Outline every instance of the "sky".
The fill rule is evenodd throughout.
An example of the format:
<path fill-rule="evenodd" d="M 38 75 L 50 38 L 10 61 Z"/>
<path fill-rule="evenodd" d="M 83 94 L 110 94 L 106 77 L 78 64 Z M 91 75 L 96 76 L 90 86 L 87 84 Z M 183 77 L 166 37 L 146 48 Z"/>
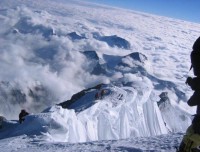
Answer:
<path fill-rule="evenodd" d="M 112 6 L 119 7 L 123 8 L 130 9 L 137 11 L 145 12 L 162 16 L 165 16 L 193 22 L 200 23 L 200 11 L 199 7 L 200 5 L 200 1 L 198 0 L 88 0 L 88 1 Z"/>

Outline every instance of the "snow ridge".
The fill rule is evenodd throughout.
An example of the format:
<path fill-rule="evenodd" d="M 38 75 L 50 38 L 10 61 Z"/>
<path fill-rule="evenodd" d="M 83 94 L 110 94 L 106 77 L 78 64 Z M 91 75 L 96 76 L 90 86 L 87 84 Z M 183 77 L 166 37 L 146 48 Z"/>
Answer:
<path fill-rule="evenodd" d="M 83 91 L 84 93 L 80 94 L 76 97 L 72 98 L 71 104 L 66 105 L 69 101 L 50 107 L 43 112 L 36 115 L 27 116 L 25 122 L 17 127 L 11 132 L 8 130 L 4 130 L 3 134 L 1 134 L 0 138 L 10 137 L 23 134 L 32 135 L 42 135 L 43 140 L 58 142 L 70 142 L 74 143 L 101 140 L 112 140 L 125 139 L 133 137 L 155 136 L 156 135 L 166 134 L 170 132 L 184 131 L 190 123 L 189 118 L 185 119 L 176 119 L 176 116 L 172 122 L 171 119 L 168 115 L 173 114 L 175 110 L 173 106 L 168 106 L 167 114 L 161 107 L 159 110 L 158 103 L 154 101 L 156 96 L 153 90 L 153 86 L 150 80 L 144 77 L 140 82 L 137 78 L 131 82 L 135 83 L 134 87 L 122 87 L 111 85 L 102 84 L 97 87 L 91 88 Z M 103 90 L 106 92 L 97 99 L 96 100 L 95 95 Z M 179 115 L 187 117 L 185 112 L 179 110 Z M 178 128 L 180 123 L 185 123 L 186 125 L 181 128 Z M 9 127 L 9 122 L 7 122 Z"/>

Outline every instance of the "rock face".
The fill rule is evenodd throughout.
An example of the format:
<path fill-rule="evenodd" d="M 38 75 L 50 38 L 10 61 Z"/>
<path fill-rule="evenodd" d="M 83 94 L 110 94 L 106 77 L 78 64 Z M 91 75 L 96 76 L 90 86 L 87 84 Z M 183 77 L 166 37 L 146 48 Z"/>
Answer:
<path fill-rule="evenodd" d="M 2 116 L 0 116 L 0 129 L 3 128 L 3 122 L 6 121 L 6 118 Z"/>
<path fill-rule="evenodd" d="M 157 103 L 158 105 L 161 109 L 165 108 L 169 103 L 170 105 L 169 96 L 168 98 L 168 93 L 167 92 L 163 92 L 159 95 L 160 99 Z"/>
<path fill-rule="evenodd" d="M 86 51 L 82 52 L 86 57 L 89 61 L 90 63 L 90 73 L 95 75 L 106 74 L 106 66 L 102 64 L 100 64 L 100 59 L 97 54 L 96 52 L 91 50 L 92 51 Z"/>
<path fill-rule="evenodd" d="M 59 105 L 63 107 L 61 108 L 74 109 L 75 109 L 76 112 L 78 112 L 87 108 L 94 104 L 95 104 L 95 95 L 98 91 L 99 89 L 100 91 L 101 87 L 103 87 L 104 84 L 100 84 L 91 88 L 85 89 L 73 95 L 70 100 L 65 101 L 57 105 Z M 83 103 L 83 99 L 85 95 L 90 95 L 90 97 L 85 99 L 87 103 L 84 102 Z M 78 102 L 81 101 L 82 101 L 82 102 Z M 75 107 L 76 105 L 76 109 Z"/>
<path fill-rule="evenodd" d="M 138 52 L 134 52 L 132 53 L 127 55 L 121 58 L 121 61 L 117 64 L 116 69 L 124 72 L 138 73 L 139 72 L 146 72 L 145 66 L 146 66 L 148 60 L 146 56 L 143 54 Z"/>
<path fill-rule="evenodd" d="M 114 47 L 116 46 L 117 47 L 124 49 L 130 49 L 130 43 L 126 40 L 122 38 L 117 36 L 118 35 L 113 35 L 111 36 L 104 36 L 99 39 L 101 41 L 102 41 L 106 42 L 109 46 Z"/>
<path fill-rule="evenodd" d="M 66 35 L 68 36 L 72 39 L 70 40 L 78 40 L 85 39 L 85 37 L 77 34 L 76 32 L 72 32 Z"/>
<path fill-rule="evenodd" d="M 130 49 L 131 47 L 131 46 L 130 42 L 125 39 L 120 37 L 116 35 L 106 36 L 102 36 L 98 33 L 93 33 L 93 37 L 98 40 L 101 41 L 105 42 L 111 47 L 116 47 L 124 49 Z"/>
<path fill-rule="evenodd" d="M 130 54 L 123 57 L 121 63 L 119 63 L 119 64 L 130 67 L 140 66 L 144 66 L 145 62 L 147 61 L 147 57 L 143 54 L 138 52 L 134 52 Z"/>

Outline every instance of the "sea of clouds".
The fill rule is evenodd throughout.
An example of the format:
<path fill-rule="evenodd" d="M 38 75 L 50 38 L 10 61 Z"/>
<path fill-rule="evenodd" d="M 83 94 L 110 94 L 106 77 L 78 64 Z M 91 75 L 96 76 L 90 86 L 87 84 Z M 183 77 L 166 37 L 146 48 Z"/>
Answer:
<path fill-rule="evenodd" d="M 188 87 L 182 87 L 185 80 L 180 78 L 187 72 L 190 66 L 189 56 L 192 44 L 199 35 L 200 31 L 199 24 L 192 23 L 136 12 L 92 4 L 79 1 L 67 1 L 60 3 L 49 0 L 41 1 L 37 0 L 33 1 L 26 1 L 20 0 L 16 1 L 8 0 L 2 0 L 0 4 L 0 65 L 1 96 L 0 100 L 1 106 L 0 111 L 0 115 L 5 115 L 9 118 L 16 118 L 21 109 L 24 108 L 34 113 L 39 112 L 51 105 L 61 102 L 68 99 L 75 93 L 84 89 L 100 83 L 109 83 L 110 81 L 119 79 L 127 75 L 131 80 L 131 75 L 125 74 L 119 71 L 115 72 L 108 76 L 104 75 L 95 75 L 91 74 L 91 61 L 86 58 L 81 52 L 91 50 L 95 50 L 101 59 L 99 63 L 104 64 L 103 54 L 120 56 L 124 56 L 136 51 L 141 52 L 147 56 L 150 63 L 147 68 L 151 74 L 162 79 L 171 81 L 177 83 L 182 91 L 191 93 Z M 110 46 L 106 43 L 98 40 L 95 36 L 110 36 L 117 35 L 127 40 L 130 44 L 130 49 L 126 49 Z M 33 99 L 30 95 L 30 91 L 36 90 L 38 96 L 43 96 L 42 101 L 37 102 L 37 98 Z M 74 31 L 82 39 L 76 39 L 68 35 Z M 16 88 L 20 92 L 15 94 L 13 98 L 9 97 Z M 23 94 L 26 98 L 22 98 Z M 24 99 L 26 101 L 19 101 Z"/>

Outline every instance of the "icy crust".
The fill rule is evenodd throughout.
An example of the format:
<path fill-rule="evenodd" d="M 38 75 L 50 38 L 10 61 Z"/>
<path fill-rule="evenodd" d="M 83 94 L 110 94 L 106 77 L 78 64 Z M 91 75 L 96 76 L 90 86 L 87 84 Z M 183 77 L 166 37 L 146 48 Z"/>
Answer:
<path fill-rule="evenodd" d="M 0 136 L 0 138 L 8 137 L 25 134 L 30 135 L 41 135 L 45 140 L 61 142 L 81 142 L 101 140 L 113 140 L 144 136 L 151 136 L 163 134 L 167 134 L 171 130 L 176 130 L 181 122 L 173 123 L 177 120 L 170 121 L 170 117 L 167 115 L 164 117 L 158 106 L 157 102 L 155 102 L 156 95 L 153 91 L 153 87 L 149 79 L 145 78 L 140 81 L 133 82 L 133 87 L 120 87 L 109 85 L 105 85 L 104 88 L 111 91 L 99 100 L 93 101 L 96 103 L 90 106 L 92 107 L 87 107 L 78 113 L 75 112 L 76 107 L 73 109 L 64 109 L 60 106 L 53 106 L 44 112 L 36 115 L 31 115 L 27 116 L 25 122 L 22 124 L 17 124 L 11 126 L 12 132 L 9 129 L 4 131 Z M 95 98 L 90 96 L 95 94 L 88 92 L 91 95 L 85 94 L 88 98 L 88 101 Z M 86 104 L 87 104 L 83 95 L 78 101 L 82 100 Z M 164 110 L 164 114 L 166 114 L 166 110 Z M 184 115 L 183 111 L 181 115 Z"/>

